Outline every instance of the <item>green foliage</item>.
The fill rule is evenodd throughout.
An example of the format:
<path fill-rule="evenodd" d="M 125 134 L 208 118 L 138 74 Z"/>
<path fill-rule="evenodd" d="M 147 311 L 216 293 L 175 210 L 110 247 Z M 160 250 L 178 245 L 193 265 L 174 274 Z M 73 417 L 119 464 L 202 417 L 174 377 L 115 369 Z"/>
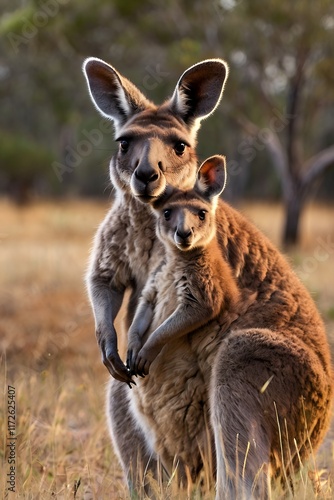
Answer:
<path fill-rule="evenodd" d="M 326 312 L 326 315 L 328 319 L 333 321 L 334 319 L 334 307 L 330 307 Z"/>
<path fill-rule="evenodd" d="M 138 9 L 138 2 L 135 0 L 128 0 L 125 2 L 122 0 L 115 0 L 114 2 L 116 7 L 121 15 L 124 16 L 129 17 L 133 16 L 137 17 Z"/>
<path fill-rule="evenodd" d="M 21 34 L 23 28 L 27 21 L 31 20 L 32 16 L 34 12 L 32 5 L 28 5 L 18 9 L 12 12 L 3 14 L 0 20 L 0 34 L 5 35 L 11 33 Z"/>
<path fill-rule="evenodd" d="M 216 153 L 227 154 L 230 161 L 238 161 L 242 166 L 241 173 L 232 177 L 229 187 L 230 194 L 237 193 L 260 192 L 254 188 L 260 185 L 264 196 L 276 196 L 281 187 L 267 156 L 259 147 L 252 159 L 243 154 L 241 146 L 244 136 L 237 119 L 244 116 L 261 128 L 266 128 L 277 111 L 286 113 L 287 100 L 300 60 L 304 61 L 305 69 L 302 92 L 298 112 L 301 151 L 306 158 L 332 143 L 333 133 L 334 85 L 332 69 L 334 65 L 334 4 L 329 0 L 311 3 L 304 0 L 291 3 L 269 0 L 264 6 L 263 1 L 203 0 L 144 0 L 139 4 L 133 0 L 94 0 L 64 2 L 56 0 L 1 0 L 0 31 L 2 38 L 0 45 L 0 128 L 12 136 L 31 138 L 34 150 L 37 143 L 54 152 L 60 163 L 69 144 L 74 148 L 85 122 L 96 114 L 90 102 L 81 70 L 82 59 L 92 55 L 106 59 L 140 88 L 152 100 L 158 102 L 171 93 L 177 80 L 184 69 L 204 58 L 223 57 L 229 62 L 231 72 L 221 106 L 202 128 L 199 138 L 200 157 Z M 67 182 L 59 186 L 64 192 L 76 183 L 79 187 L 85 185 L 85 176 L 89 169 L 102 183 L 95 188 L 103 192 L 105 184 L 104 160 L 95 152 L 67 177 Z M 149 90 L 145 88 L 146 77 L 157 68 L 164 73 Z M 286 127 L 279 132 L 282 143 L 286 142 L 288 131 Z M 24 167 L 34 169 L 34 161 Z M 265 172 L 269 172 L 267 181 L 263 183 Z M 332 183 L 325 187 L 332 193 Z"/>
<path fill-rule="evenodd" d="M 0 136 L 0 162 L 2 175 L 6 175 L 11 180 L 19 179 L 29 181 L 39 176 L 47 178 L 49 174 L 51 164 L 54 156 L 44 147 L 24 137 L 11 135 L 1 131 Z"/>

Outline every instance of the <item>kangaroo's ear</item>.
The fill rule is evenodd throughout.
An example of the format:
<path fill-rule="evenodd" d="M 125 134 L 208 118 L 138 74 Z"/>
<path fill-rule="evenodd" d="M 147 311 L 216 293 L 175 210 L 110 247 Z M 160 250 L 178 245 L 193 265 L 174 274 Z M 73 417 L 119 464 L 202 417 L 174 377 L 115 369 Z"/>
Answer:
<path fill-rule="evenodd" d="M 191 67 L 183 73 L 178 82 L 170 102 L 170 105 L 173 111 L 182 117 L 185 122 L 191 126 L 205 118 L 211 114 L 216 108 L 220 101 L 228 74 L 228 67 L 226 62 L 220 59 L 205 60 Z"/>
<path fill-rule="evenodd" d="M 138 89 L 128 80 L 122 76 L 111 66 L 105 62 L 97 58 L 89 58 L 84 61 L 83 67 L 83 71 L 86 78 L 90 95 L 93 102 L 98 111 L 104 116 L 113 120 L 117 131 L 132 115 L 152 106 L 152 105 Z"/>
<path fill-rule="evenodd" d="M 198 176 L 195 188 L 200 194 L 206 198 L 210 199 L 214 197 L 219 196 L 224 189 L 226 185 L 227 178 L 226 173 L 226 160 L 224 156 L 216 155 L 209 158 L 203 162 L 198 171 Z"/>

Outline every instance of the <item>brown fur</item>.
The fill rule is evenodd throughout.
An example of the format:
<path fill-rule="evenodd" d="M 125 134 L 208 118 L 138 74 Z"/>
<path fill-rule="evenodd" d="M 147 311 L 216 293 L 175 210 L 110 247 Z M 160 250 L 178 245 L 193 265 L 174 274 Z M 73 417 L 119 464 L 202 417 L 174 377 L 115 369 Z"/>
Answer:
<path fill-rule="evenodd" d="M 173 460 L 179 460 L 181 473 L 188 470 L 193 479 L 197 478 L 205 460 L 215 462 L 208 451 L 214 441 L 217 463 L 217 498 L 268 497 L 270 493 L 270 480 L 280 478 L 284 481 L 298 466 L 296 445 L 302 461 L 308 457 L 311 443 L 315 449 L 323 437 L 329 422 L 332 393 L 332 376 L 329 351 L 323 324 L 312 300 L 283 257 L 263 235 L 239 213 L 220 200 L 217 210 L 217 238 L 221 254 L 242 297 L 254 293 L 256 298 L 228 328 L 218 317 L 197 330 L 167 343 L 145 378 L 131 391 L 123 382 L 131 383 L 131 375 L 118 356 L 116 331 L 113 323 L 127 288 L 132 290 L 127 320 L 129 326 L 142 290 L 148 278 L 164 257 L 163 247 L 154 234 L 154 220 L 148 206 L 136 200 L 151 201 L 160 198 L 168 186 L 187 190 L 194 184 L 196 175 L 195 136 L 201 119 L 211 113 L 219 100 L 226 74 L 223 62 L 209 61 L 190 68 L 180 79 L 172 98 L 159 108 L 148 102 L 133 85 L 102 61 L 91 59 L 84 66 L 93 101 L 101 112 L 115 120 L 117 136 L 125 141 L 111 164 L 111 178 L 117 190 L 116 201 L 97 234 L 88 277 L 88 286 L 96 320 L 97 335 L 104 363 L 116 380 L 110 381 L 108 414 L 112 438 L 131 488 L 140 491 L 143 470 L 158 471 L 158 460 L 170 473 Z M 172 297 L 163 313 L 170 315 L 173 306 Z M 186 143 L 185 151 L 179 156 L 180 142 Z"/>
<path fill-rule="evenodd" d="M 243 464 L 247 443 L 251 443 L 245 470 L 245 487 L 250 494 L 255 474 L 264 464 L 263 475 L 267 475 L 268 467 L 271 476 L 284 478 L 299 468 L 295 439 L 303 461 L 310 452 L 310 443 L 315 449 L 321 441 L 329 424 L 332 395 L 332 375 L 329 351 L 324 327 L 313 301 L 285 260 L 266 238 L 238 213 L 222 202 L 218 211 L 217 224 L 221 245 L 237 278 L 239 289 L 246 287 L 258 292 L 257 301 L 249 307 L 246 313 L 238 318 L 220 346 L 214 365 L 211 386 L 212 423 L 217 444 L 223 435 L 224 447 L 216 447 L 222 452 L 218 460 L 218 470 L 224 455 L 229 455 L 236 450 L 235 436 L 239 434 L 239 467 Z M 233 499 L 236 482 L 233 478 L 241 473 L 231 468 L 231 480 L 219 478 L 217 498 L 228 490 Z M 267 492 L 267 481 L 262 479 L 258 486 L 262 496 Z M 283 439 L 283 453 L 280 448 L 278 418 Z M 260 390 L 267 381 L 271 381 L 264 392 Z"/>
<path fill-rule="evenodd" d="M 216 236 L 215 212 L 219 195 L 225 186 L 225 158 L 217 156 L 205 161 L 198 172 L 201 177 L 206 176 L 205 182 L 197 182 L 195 188 L 187 191 L 173 190 L 171 194 L 156 202 L 154 212 L 157 218 L 156 231 L 158 237 L 164 246 L 165 258 L 152 273 L 145 286 L 129 332 L 128 355 L 128 364 L 133 374 L 147 375 L 151 364 L 166 345 L 198 329 L 219 315 L 221 324 L 225 320 L 227 328 L 238 316 L 245 300 L 241 300 L 238 288 L 230 267 L 221 254 Z"/>

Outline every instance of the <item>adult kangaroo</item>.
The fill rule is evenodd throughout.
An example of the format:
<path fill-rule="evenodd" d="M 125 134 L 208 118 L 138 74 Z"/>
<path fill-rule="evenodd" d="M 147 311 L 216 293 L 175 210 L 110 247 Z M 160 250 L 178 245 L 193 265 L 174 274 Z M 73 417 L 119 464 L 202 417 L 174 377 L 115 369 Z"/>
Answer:
<path fill-rule="evenodd" d="M 114 321 L 123 301 L 125 290 L 130 289 L 125 329 L 130 326 L 142 291 L 151 274 L 164 259 L 164 249 L 153 231 L 156 223 L 149 205 L 162 196 L 168 186 L 185 190 L 193 188 L 197 178 L 196 134 L 202 119 L 210 115 L 219 103 L 228 72 L 226 63 L 220 59 L 207 60 L 192 66 L 180 77 L 172 97 L 159 106 L 147 100 L 137 88 L 108 64 L 96 58 L 88 58 L 83 65 L 92 101 L 100 113 L 114 121 L 119 150 L 110 162 L 110 177 L 115 190 L 115 201 L 97 233 L 87 276 L 87 283 L 95 318 L 97 338 L 105 365 L 113 377 L 108 389 L 108 415 L 112 439 L 131 490 L 141 494 L 146 472 L 159 473 L 160 465 L 170 474 L 177 463 L 181 482 L 199 481 L 204 463 L 213 463 L 212 483 L 216 482 L 217 499 L 269 498 L 271 481 L 279 478 L 286 486 L 289 477 L 320 443 L 329 424 L 332 393 L 332 376 L 329 349 L 323 324 L 310 296 L 277 249 L 243 216 L 220 199 L 216 212 L 217 241 L 222 255 L 230 269 L 241 295 L 255 298 L 228 328 L 216 318 L 200 328 L 165 345 L 144 379 L 136 379 L 137 386 L 130 389 L 133 378 L 117 352 L 117 338 Z"/>

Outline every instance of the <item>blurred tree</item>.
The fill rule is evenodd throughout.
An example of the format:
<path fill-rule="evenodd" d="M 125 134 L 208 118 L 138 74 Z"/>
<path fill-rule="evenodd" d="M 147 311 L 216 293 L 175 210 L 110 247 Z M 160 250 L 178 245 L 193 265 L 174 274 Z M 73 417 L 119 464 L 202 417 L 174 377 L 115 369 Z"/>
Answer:
<path fill-rule="evenodd" d="M 220 5 L 222 15 L 229 9 L 228 19 L 223 18 L 222 29 L 225 34 L 232 33 L 228 38 L 233 41 L 233 48 L 230 54 L 231 59 L 238 68 L 235 85 L 236 91 L 232 114 L 251 139 L 242 144 L 243 154 L 252 156 L 265 145 L 280 179 L 286 210 L 286 219 L 282 242 L 286 245 L 297 244 L 299 237 L 299 226 L 301 211 L 315 181 L 321 177 L 327 168 L 334 165 L 333 121 L 325 128 L 323 121 L 330 106 L 333 112 L 334 94 L 334 74 L 332 70 L 334 63 L 334 3 L 329 0 L 318 2 L 301 1 L 288 3 L 277 0 L 269 0 L 265 5 L 259 0 L 239 2 L 221 0 Z M 321 144 L 321 134 L 328 134 L 329 127 L 332 135 L 327 144 Z"/>
<path fill-rule="evenodd" d="M 213 116 L 203 124 L 199 137 L 198 151 L 201 159 L 215 153 L 227 153 L 230 182 L 226 193 L 251 193 L 277 197 L 280 182 L 287 215 L 283 237 L 286 244 L 298 242 L 300 214 L 311 188 L 333 162 L 333 130 L 334 90 L 333 80 L 334 6 L 332 1 L 311 2 L 303 0 L 288 4 L 279 0 L 268 0 L 265 5 L 259 0 L 191 0 L 142 0 L 139 9 L 137 1 L 105 0 L 13 0 L 9 2 L 0 0 L 1 13 L 0 22 L 0 104 L 1 108 L 0 127 L 13 136 L 17 134 L 50 151 L 57 159 L 57 169 L 51 164 L 46 165 L 56 182 L 66 180 L 61 186 L 62 191 L 73 190 L 74 184 L 85 193 L 87 186 L 94 186 L 94 192 L 98 192 L 97 178 L 101 178 L 101 192 L 105 184 L 105 174 L 98 173 L 94 165 L 102 165 L 113 148 L 112 134 L 103 134 L 103 140 L 96 145 L 92 143 L 73 167 L 73 154 L 84 148 L 77 147 L 100 127 L 97 117 L 92 124 L 92 109 L 81 72 L 81 65 L 84 57 L 93 55 L 107 60 L 128 77 L 150 98 L 158 102 L 173 91 L 173 86 L 184 69 L 204 58 L 223 57 L 230 63 L 231 71 L 222 104 Z M 276 169 L 267 168 L 271 163 Z"/>
<path fill-rule="evenodd" d="M 1 167 L 1 171 L 0 182 L 6 186 L 8 192 L 18 204 L 22 204 L 28 201 L 37 182 L 41 187 L 42 180 L 47 181 L 49 172 L 46 167 L 53 159 L 49 151 L 34 142 L 23 137 L 13 136 L 1 130 L 0 135 Z"/>
<path fill-rule="evenodd" d="M 299 226 L 302 209 L 315 183 L 334 162 L 333 120 L 325 127 L 323 121 L 329 107 L 334 106 L 334 85 L 332 69 L 334 65 L 334 3 L 330 0 L 313 3 L 303 0 L 291 4 L 277 0 L 267 0 L 265 8 L 262 0 L 243 1 L 229 0 L 178 2 L 170 0 L 163 11 L 164 23 L 161 17 L 162 10 L 157 8 L 147 35 L 158 44 L 162 32 L 164 44 L 168 41 L 168 55 L 173 67 L 184 67 L 204 57 L 223 56 L 231 63 L 232 71 L 223 102 L 224 111 L 229 110 L 230 118 L 239 125 L 248 137 L 233 142 L 238 160 L 233 162 L 231 174 L 239 173 L 241 164 L 253 161 L 262 161 L 261 153 L 265 148 L 280 180 L 286 213 L 283 241 L 284 245 L 297 244 L 299 237 Z M 331 136 L 325 144 L 321 144 L 323 135 Z M 132 26 L 136 37 L 140 35 L 133 21 Z M 209 122 L 220 127 L 213 116 Z M 210 137 L 218 137 L 212 130 Z M 257 181 L 264 186 L 261 177 Z M 224 135 L 229 135 L 225 128 Z"/>

